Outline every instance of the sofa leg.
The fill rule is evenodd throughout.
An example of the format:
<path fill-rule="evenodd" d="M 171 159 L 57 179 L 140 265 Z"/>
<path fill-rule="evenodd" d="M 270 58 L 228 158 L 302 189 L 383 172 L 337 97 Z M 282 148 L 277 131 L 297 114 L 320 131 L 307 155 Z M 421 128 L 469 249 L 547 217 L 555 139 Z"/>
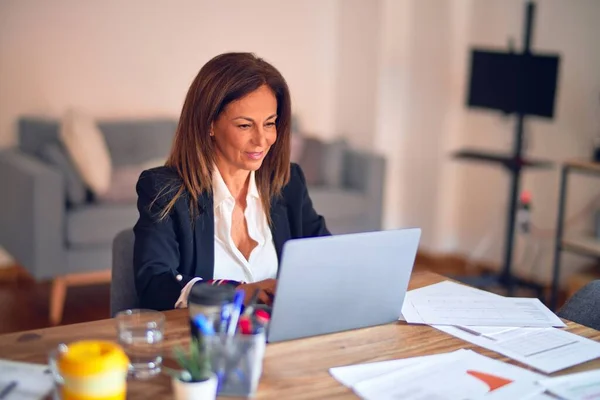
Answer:
<path fill-rule="evenodd" d="M 58 277 L 53 280 L 52 285 L 50 303 L 50 314 L 49 316 L 51 325 L 55 326 L 61 323 L 64 306 L 66 294 L 67 282 L 66 277 Z"/>
<path fill-rule="evenodd" d="M 111 270 L 103 270 L 101 271 L 96 271 L 83 273 L 69 274 L 57 277 L 53 280 L 50 301 L 50 313 L 49 317 L 51 325 L 55 326 L 61 323 L 66 295 L 66 291 L 69 286 L 81 286 L 105 283 L 109 283 L 111 280 Z"/>

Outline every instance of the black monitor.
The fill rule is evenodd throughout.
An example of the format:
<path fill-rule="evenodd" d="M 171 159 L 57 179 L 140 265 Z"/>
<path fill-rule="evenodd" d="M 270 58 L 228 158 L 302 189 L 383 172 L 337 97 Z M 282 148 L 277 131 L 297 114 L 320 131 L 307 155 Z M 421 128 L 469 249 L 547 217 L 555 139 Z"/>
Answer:
<path fill-rule="evenodd" d="M 559 55 L 523 54 L 484 50 L 473 50 L 471 54 L 470 72 L 471 70 L 467 104 L 471 107 L 499 110 L 508 113 L 517 113 L 552 118 L 554 114 L 555 99 L 559 65 Z"/>

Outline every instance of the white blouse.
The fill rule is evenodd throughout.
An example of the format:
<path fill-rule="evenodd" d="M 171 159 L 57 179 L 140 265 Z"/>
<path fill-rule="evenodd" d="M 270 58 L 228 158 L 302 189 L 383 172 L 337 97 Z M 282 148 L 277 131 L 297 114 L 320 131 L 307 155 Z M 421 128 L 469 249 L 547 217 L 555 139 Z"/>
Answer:
<path fill-rule="evenodd" d="M 247 260 L 234 243 L 231 236 L 232 218 L 235 202 L 216 165 L 213 174 L 214 231 L 215 235 L 214 252 L 214 268 L 213 279 L 226 279 L 249 283 L 277 277 L 278 260 L 270 228 L 264 211 L 256 184 L 254 170 L 250 174 L 249 186 L 246 199 L 247 205 L 245 213 L 249 236 L 258 243 Z M 203 278 L 198 277 L 191 280 L 182 290 L 175 307 L 187 306 L 187 298 L 192 285 Z"/>

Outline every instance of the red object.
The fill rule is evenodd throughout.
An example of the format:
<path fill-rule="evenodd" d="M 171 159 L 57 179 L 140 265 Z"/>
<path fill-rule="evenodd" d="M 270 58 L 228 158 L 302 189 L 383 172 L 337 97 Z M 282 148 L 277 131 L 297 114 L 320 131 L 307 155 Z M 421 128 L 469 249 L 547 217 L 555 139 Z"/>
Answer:
<path fill-rule="evenodd" d="M 482 372 L 470 370 L 465 371 L 470 375 L 479 380 L 483 382 L 490 388 L 490 392 L 512 383 L 513 381 L 508 379 L 489 374 Z"/>
<path fill-rule="evenodd" d="M 525 205 L 529 205 L 531 202 L 531 193 L 528 191 L 523 191 L 521 194 L 520 199 L 521 203 Z"/>
<path fill-rule="evenodd" d="M 266 311 L 262 310 L 258 310 L 255 312 L 255 316 L 257 319 L 257 321 L 263 324 L 267 323 L 270 319 L 270 317 L 268 313 Z"/>
<path fill-rule="evenodd" d="M 242 334 L 247 335 L 252 334 L 252 324 L 250 318 L 246 317 L 242 317 L 239 322 L 239 324 L 240 330 Z"/>

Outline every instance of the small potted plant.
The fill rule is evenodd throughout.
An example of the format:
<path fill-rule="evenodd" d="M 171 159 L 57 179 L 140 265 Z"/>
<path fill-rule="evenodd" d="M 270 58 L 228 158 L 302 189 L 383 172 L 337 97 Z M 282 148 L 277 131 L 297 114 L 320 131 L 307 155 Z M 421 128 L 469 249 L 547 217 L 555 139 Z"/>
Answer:
<path fill-rule="evenodd" d="M 212 372 L 210 361 L 204 342 L 202 335 L 198 338 L 193 338 L 190 344 L 188 355 L 181 347 L 174 348 L 174 355 L 182 371 L 168 370 L 172 378 L 174 392 L 176 400 L 202 400 L 215 399 L 217 395 L 217 391 L 218 383 L 216 375 Z"/>

